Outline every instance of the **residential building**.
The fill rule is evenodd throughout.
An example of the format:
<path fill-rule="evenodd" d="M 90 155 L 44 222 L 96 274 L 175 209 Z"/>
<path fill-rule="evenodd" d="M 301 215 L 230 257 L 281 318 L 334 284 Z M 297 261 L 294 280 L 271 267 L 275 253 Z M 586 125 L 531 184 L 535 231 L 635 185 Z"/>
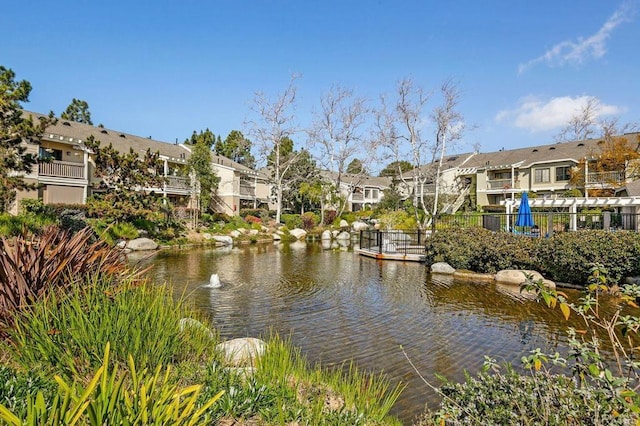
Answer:
<path fill-rule="evenodd" d="M 392 182 L 390 178 L 384 177 L 376 177 L 360 174 L 355 174 L 343 173 L 340 177 L 340 193 L 347 198 L 346 211 L 357 211 L 369 209 L 378 204 L 384 196 L 384 190 L 389 188 Z M 321 174 L 328 182 L 336 182 L 338 177 L 337 172 L 322 171 Z"/>
<path fill-rule="evenodd" d="M 524 190 L 532 194 L 532 198 L 549 199 L 564 198 L 569 190 L 577 189 L 583 194 L 610 193 L 640 177 L 629 166 L 630 160 L 625 166 L 603 172 L 594 168 L 606 143 L 601 138 L 581 141 L 559 143 L 485 153 L 476 152 L 451 155 L 445 157 L 439 179 L 440 193 L 445 196 L 443 213 L 455 213 L 467 197 L 472 207 L 480 209 L 491 207 L 504 208 L 505 201 L 517 199 Z M 402 189 L 405 198 L 411 197 L 415 194 L 433 195 L 435 188 L 435 173 L 437 161 L 423 167 L 419 174 L 427 179 L 416 190 L 412 172 L 406 173 L 402 182 L 395 180 Z M 640 133 L 631 133 L 623 135 L 631 149 L 638 149 Z M 579 184 L 572 184 L 571 176 L 575 173 L 581 174 L 583 178 Z"/>
<path fill-rule="evenodd" d="M 175 206 L 193 207 L 194 185 L 187 169 L 187 161 L 190 155 L 190 147 L 180 144 L 171 144 L 110 129 L 59 119 L 56 124 L 48 127 L 42 136 L 40 144 L 27 144 L 27 151 L 51 160 L 39 163 L 30 174 L 25 176 L 25 181 L 39 184 L 38 191 L 22 191 L 17 194 L 17 200 L 10 212 L 17 214 L 20 199 L 31 198 L 39 198 L 46 204 L 84 204 L 88 197 L 99 191 L 100 177 L 95 177 L 95 164 L 91 152 L 85 143 L 91 135 L 104 146 L 112 145 L 114 149 L 121 153 L 127 153 L 132 149 L 141 156 L 147 151 L 158 152 L 164 167 L 165 184 L 160 188 L 144 188 L 145 191 L 152 191 L 161 195 Z M 220 180 L 218 196 L 216 202 L 221 212 L 231 215 L 238 214 L 241 207 L 255 207 L 268 202 L 269 187 L 264 176 L 244 166 L 224 157 L 211 154 L 212 165 Z M 25 112 L 35 117 L 40 115 L 36 113 Z"/>

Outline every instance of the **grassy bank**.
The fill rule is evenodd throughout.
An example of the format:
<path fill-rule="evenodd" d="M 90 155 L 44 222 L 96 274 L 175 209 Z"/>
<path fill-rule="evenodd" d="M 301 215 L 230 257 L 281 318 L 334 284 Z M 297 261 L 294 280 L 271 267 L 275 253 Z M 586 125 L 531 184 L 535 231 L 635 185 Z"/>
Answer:
<path fill-rule="evenodd" d="M 4 339 L 0 348 L 4 366 L 0 370 L 0 418 L 9 424 L 149 424 L 211 424 L 238 421 L 256 424 L 400 424 L 388 414 L 400 392 L 399 388 L 391 387 L 384 377 L 367 374 L 352 367 L 347 374 L 309 365 L 299 351 L 277 336 L 268 336 L 266 352 L 250 372 L 230 367 L 216 348 L 218 338 L 215 332 L 193 327 L 180 328 L 181 318 L 191 318 L 206 324 L 207 320 L 182 300 L 174 300 L 168 287 L 140 280 L 138 273 L 123 269 L 87 268 L 39 292 L 27 292 L 22 301 L 4 315 Z M 19 273 L 26 277 L 25 267 L 11 262 L 12 254 L 3 250 L 0 261 L 4 296 L 20 294 L 15 287 L 20 285 L 8 278 Z M 48 247 L 47 253 L 63 258 L 68 250 L 53 251 L 54 247 Z M 110 248 L 101 244 L 96 250 L 109 252 Z M 28 240 L 17 240 L 12 247 L 24 243 Z M 70 264 L 61 268 L 61 277 Z M 64 239 L 54 244 L 66 244 Z M 95 256 L 95 251 L 84 256 Z"/>

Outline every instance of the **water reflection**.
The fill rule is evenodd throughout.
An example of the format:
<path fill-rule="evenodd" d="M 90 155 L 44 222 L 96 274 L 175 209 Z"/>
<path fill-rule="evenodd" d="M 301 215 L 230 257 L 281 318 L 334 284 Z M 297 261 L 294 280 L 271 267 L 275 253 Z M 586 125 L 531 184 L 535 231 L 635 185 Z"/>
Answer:
<path fill-rule="evenodd" d="M 423 410 L 425 403 L 436 404 L 437 396 L 427 388 L 409 364 L 401 347 L 422 375 L 437 386 L 434 372 L 454 380 L 464 380 L 464 370 L 474 373 L 482 368 L 483 355 L 490 355 L 500 361 L 518 362 L 521 357 L 537 347 L 553 351 L 566 344 L 566 325 L 559 312 L 552 312 L 512 289 L 485 283 L 465 283 L 441 276 L 430 276 L 423 264 L 382 261 L 361 257 L 349 251 L 325 249 L 323 244 L 298 242 L 290 244 L 241 246 L 228 251 L 208 249 L 160 253 L 146 261 L 154 266 L 152 273 L 156 280 L 173 282 L 176 293 L 189 295 L 197 306 L 211 315 L 212 322 L 224 338 L 268 335 L 272 329 L 292 339 L 312 363 L 318 361 L 327 366 L 341 366 L 345 360 L 354 360 L 361 368 L 386 373 L 392 380 L 406 383 L 407 387 L 393 413 L 408 421 Z M 217 273 L 224 285 L 220 288 L 205 288 L 210 276 Z"/>

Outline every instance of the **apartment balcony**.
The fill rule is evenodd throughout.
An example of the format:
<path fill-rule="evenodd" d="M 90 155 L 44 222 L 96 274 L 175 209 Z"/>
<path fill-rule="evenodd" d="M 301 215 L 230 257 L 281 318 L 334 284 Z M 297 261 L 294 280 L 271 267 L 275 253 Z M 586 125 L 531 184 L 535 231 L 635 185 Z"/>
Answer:
<path fill-rule="evenodd" d="M 380 201 L 380 197 L 365 196 L 364 194 L 360 193 L 352 193 L 351 196 L 351 201 L 353 202 L 366 203 L 377 203 Z"/>
<path fill-rule="evenodd" d="M 516 179 L 513 183 L 511 179 L 494 179 L 492 180 L 487 180 L 487 190 L 501 190 L 520 189 L 520 182 Z"/>
<path fill-rule="evenodd" d="M 240 184 L 239 190 L 240 196 L 245 197 L 255 197 L 256 193 L 255 186 L 251 185 L 248 185 Z"/>
<path fill-rule="evenodd" d="M 85 167 L 83 163 L 69 162 L 54 160 L 54 161 L 38 164 L 38 172 L 39 176 L 53 177 L 56 178 L 79 179 L 86 179 L 85 172 Z"/>
<path fill-rule="evenodd" d="M 191 188 L 190 182 L 190 178 L 186 177 L 168 176 L 166 179 L 166 186 L 167 190 L 190 190 Z"/>
<path fill-rule="evenodd" d="M 611 171 L 609 172 L 589 172 L 587 176 L 586 183 L 590 185 L 598 184 L 601 185 L 612 185 L 619 184 L 625 182 L 625 171 Z"/>

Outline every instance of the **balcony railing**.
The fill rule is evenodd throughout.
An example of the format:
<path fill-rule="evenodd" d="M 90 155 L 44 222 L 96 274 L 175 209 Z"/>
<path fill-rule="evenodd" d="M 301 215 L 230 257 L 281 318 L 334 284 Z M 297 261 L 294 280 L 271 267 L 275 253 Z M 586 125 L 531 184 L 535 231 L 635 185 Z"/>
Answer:
<path fill-rule="evenodd" d="M 611 171 L 609 172 L 589 172 L 587 176 L 587 184 L 612 184 L 621 183 L 625 181 L 625 171 Z"/>
<path fill-rule="evenodd" d="M 38 172 L 40 176 L 46 176 L 63 178 L 82 179 L 86 178 L 84 171 L 85 171 L 85 166 L 81 163 L 67 162 L 55 160 L 54 161 L 43 163 L 39 163 L 38 168 Z"/>
<path fill-rule="evenodd" d="M 520 184 L 518 180 L 514 181 L 512 186 L 512 179 L 497 179 L 495 180 L 487 180 L 487 189 L 501 189 L 499 190 L 506 189 L 516 189 L 520 188 Z"/>
<path fill-rule="evenodd" d="M 245 185 L 241 184 L 240 187 L 240 195 L 243 196 L 255 196 L 255 187 L 253 186 Z"/>
<path fill-rule="evenodd" d="M 169 190 L 173 189 L 174 190 L 189 190 L 191 187 L 190 182 L 190 178 L 173 176 L 167 176 L 166 187 Z"/>

